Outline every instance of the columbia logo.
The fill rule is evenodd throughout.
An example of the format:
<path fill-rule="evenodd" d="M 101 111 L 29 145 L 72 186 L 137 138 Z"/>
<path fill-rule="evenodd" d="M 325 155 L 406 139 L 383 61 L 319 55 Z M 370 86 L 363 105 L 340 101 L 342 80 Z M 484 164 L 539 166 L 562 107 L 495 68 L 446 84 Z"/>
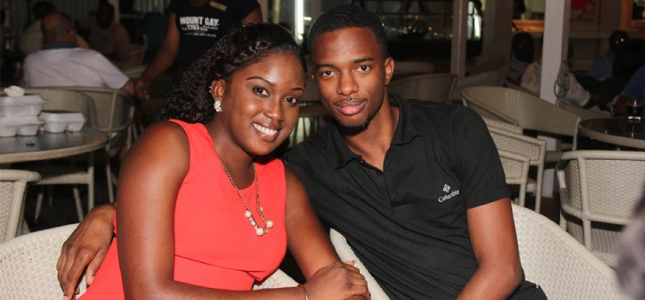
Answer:
<path fill-rule="evenodd" d="M 445 184 L 444 183 L 443 191 L 446 193 L 450 192 L 451 187 L 449 185 Z"/>

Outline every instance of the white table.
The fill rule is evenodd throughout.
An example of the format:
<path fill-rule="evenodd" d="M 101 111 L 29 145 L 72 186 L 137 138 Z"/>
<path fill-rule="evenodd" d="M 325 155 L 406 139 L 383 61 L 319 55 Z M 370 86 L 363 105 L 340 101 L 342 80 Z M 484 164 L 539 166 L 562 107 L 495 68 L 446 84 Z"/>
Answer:
<path fill-rule="evenodd" d="M 85 127 L 79 132 L 50 133 L 40 132 L 34 136 L 0 137 L 0 164 L 53 159 L 72 156 L 91 152 L 99 149 L 105 146 L 109 140 L 108 135 L 99 130 L 93 128 Z"/>

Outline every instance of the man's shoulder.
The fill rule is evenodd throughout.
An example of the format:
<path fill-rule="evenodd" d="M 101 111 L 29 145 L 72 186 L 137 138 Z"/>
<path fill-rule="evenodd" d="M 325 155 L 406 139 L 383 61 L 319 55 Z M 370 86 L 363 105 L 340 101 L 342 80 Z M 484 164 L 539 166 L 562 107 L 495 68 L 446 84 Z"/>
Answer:
<path fill-rule="evenodd" d="M 326 159 L 326 153 L 328 145 L 331 141 L 331 134 L 329 129 L 325 128 L 320 130 L 313 136 L 300 143 L 288 152 L 285 157 L 286 164 L 293 163 L 301 165 L 308 162 L 317 161 L 321 159 Z"/>
<path fill-rule="evenodd" d="M 406 111 L 410 112 L 412 118 L 416 120 L 426 120 L 442 124 L 455 119 L 455 118 L 472 117 L 477 114 L 470 109 L 461 105 L 456 105 L 444 103 L 440 103 L 429 101 L 425 101 L 410 99 L 404 99 L 399 102 L 404 106 Z"/>

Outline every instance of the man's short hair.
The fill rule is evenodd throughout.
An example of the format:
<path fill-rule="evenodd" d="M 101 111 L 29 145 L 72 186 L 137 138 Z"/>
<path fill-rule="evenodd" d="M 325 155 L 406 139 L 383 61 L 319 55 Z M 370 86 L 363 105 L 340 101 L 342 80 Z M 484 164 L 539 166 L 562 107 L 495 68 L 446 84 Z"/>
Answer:
<path fill-rule="evenodd" d="M 44 40 L 45 43 L 49 42 L 66 35 L 73 26 L 72 19 L 66 13 L 60 12 L 53 12 L 46 15 L 45 17 L 52 17 L 56 21 L 50 22 L 45 22 L 41 23 Z"/>
<path fill-rule="evenodd" d="M 331 9 L 321 15 L 310 28 L 307 39 L 307 49 L 311 54 L 313 43 L 316 37 L 322 34 L 346 28 L 366 28 L 372 31 L 381 49 L 381 52 L 384 58 L 389 57 L 389 53 L 385 31 L 381 22 L 378 17 L 364 8 L 354 5 L 343 5 Z"/>

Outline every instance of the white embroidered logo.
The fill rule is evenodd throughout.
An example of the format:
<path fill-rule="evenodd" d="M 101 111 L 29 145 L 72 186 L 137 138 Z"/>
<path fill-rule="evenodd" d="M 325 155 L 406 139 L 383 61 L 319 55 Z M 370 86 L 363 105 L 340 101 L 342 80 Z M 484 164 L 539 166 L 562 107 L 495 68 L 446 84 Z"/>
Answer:
<path fill-rule="evenodd" d="M 440 202 L 440 203 L 450 199 L 460 194 L 460 191 L 458 190 L 454 190 L 451 192 L 450 192 L 451 188 L 449 185 L 445 184 L 444 183 L 443 191 L 446 193 L 450 193 L 443 196 L 438 198 L 438 202 Z"/>

